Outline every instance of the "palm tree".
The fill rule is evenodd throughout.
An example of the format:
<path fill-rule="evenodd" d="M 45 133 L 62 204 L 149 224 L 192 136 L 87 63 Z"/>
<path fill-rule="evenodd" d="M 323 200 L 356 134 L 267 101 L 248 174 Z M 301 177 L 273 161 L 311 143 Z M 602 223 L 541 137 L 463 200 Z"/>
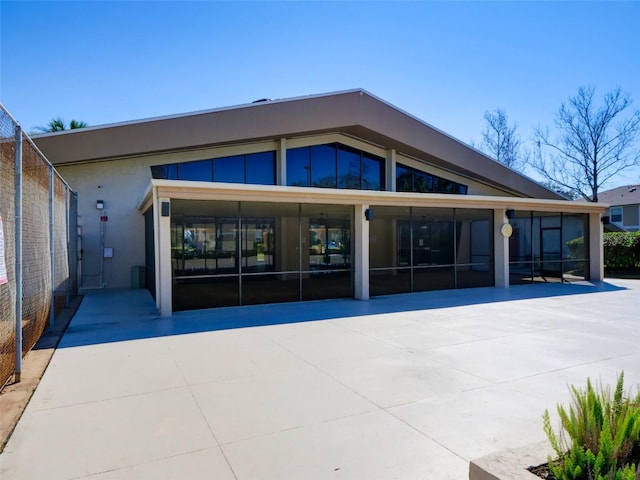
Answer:
<path fill-rule="evenodd" d="M 82 121 L 77 121 L 72 119 L 70 122 L 69 127 L 71 129 L 75 129 L 84 128 L 88 126 L 88 125 L 86 122 Z"/>
<path fill-rule="evenodd" d="M 67 126 L 64 120 L 60 117 L 55 117 L 44 127 L 40 126 L 35 128 L 36 131 L 44 133 L 55 132 L 67 130 Z M 69 124 L 69 129 L 75 129 L 84 128 L 88 126 L 87 122 L 74 120 L 72 119 Z"/>

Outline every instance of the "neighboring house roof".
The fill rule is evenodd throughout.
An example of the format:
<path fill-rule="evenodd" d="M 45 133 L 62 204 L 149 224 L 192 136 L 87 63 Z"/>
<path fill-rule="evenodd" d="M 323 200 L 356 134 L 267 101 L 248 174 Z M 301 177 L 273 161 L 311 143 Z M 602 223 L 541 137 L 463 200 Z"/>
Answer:
<path fill-rule="evenodd" d="M 33 140 L 54 165 L 104 160 L 254 141 L 302 136 L 325 133 L 344 133 L 425 161 L 445 170 L 482 181 L 517 196 L 561 200 L 563 197 L 428 124 L 361 89 L 281 100 L 266 101 L 231 107 L 51 133 L 33 136 Z"/>
<path fill-rule="evenodd" d="M 640 185 L 628 185 L 619 187 L 606 191 L 598 193 L 598 201 L 602 203 L 607 203 L 613 206 L 620 206 L 625 205 L 640 204 Z"/>
<path fill-rule="evenodd" d="M 604 223 L 604 232 L 608 233 L 611 232 L 624 232 L 628 231 L 624 228 L 618 225 L 612 223 L 606 222 L 608 223 Z"/>

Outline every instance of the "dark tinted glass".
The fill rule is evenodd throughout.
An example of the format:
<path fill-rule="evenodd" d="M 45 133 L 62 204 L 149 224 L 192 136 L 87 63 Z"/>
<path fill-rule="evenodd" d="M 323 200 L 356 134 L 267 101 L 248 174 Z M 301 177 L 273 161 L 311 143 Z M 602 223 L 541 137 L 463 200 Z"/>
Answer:
<path fill-rule="evenodd" d="M 563 280 L 567 282 L 582 281 L 589 279 L 589 261 L 565 261 L 563 265 Z"/>
<path fill-rule="evenodd" d="M 454 273 L 454 266 L 445 267 L 413 268 L 413 279 L 414 291 L 428 291 L 446 289 L 451 289 L 455 288 Z"/>
<path fill-rule="evenodd" d="M 276 252 L 275 247 L 276 240 L 275 229 L 275 219 L 262 217 L 256 218 L 242 216 L 242 265 L 243 273 L 269 272 L 275 270 L 275 256 Z"/>
<path fill-rule="evenodd" d="M 433 191 L 433 176 L 430 175 L 423 172 L 415 171 L 413 173 L 414 180 L 413 183 L 413 191 L 415 192 L 428 193 Z"/>
<path fill-rule="evenodd" d="M 456 262 L 458 265 L 469 264 L 479 265 L 480 264 L 493 264 L 493 210 L 456 209 L 455 213 L 456 223 Z"/>
<path fill-rule="evenodd" d="M 345 270 L 343 271 L 337 271 L 314 273 L 310 273 L 303 276 L 302 291 L 302 300 L 313 300 L 353 297 L 352 278 L 351 270 Z"/>
<path fill-rule="evenodd" d="M 510 285 L 516 285 L 523 284 L 532 283 L 533 279 L 532 276 L 533 262 L 515 262 L 509 264 L 509 281 Z"/>
<path fill-rule="evenodd" d="M 413 265 L 418 266 L 441 265 L 453 264 L 454 260 L 453 209 L 426 208 L 422 209 L 416 208 L 413 211 Z"/>
<path fill-rule="evenodd" d="M 515 211 L 515 217 L 510 220 L 513 230 L 511 237 L 509 239 L 509 258 L 510 262 L 517 262 L 532 261 L 532 223 L 530 211 Z"/>
<path fill-rule="evenodd" d="M 230 306 L 235 306 L 240 304 L 239 293 L 238 276 L 228 276 L 230 277 L 205 278 L 174 279 L 173 286 L 173 310 L 175 311 Z"/>
<path fill-rule="evenodd" d="M 336 149 L 335 145 L 319 145 L 311 147 L 312 187 L 332 188 L 337 188 L 336 175 Z"/>
<path fill-rule="evenodd" d="M 374 270 L 370 271 L 370 295 L 373 296 L 406 293 L 411 292 L 411 270 L 407 268 L 408 269 L 394 269 Z"/>
<path fill-rule="evenodd" d="M 242 280 L 242 305 L 273 303 L 300 301 L 299 273 L 283 274 L 279 273 L 277 274 L 249 275 L 243 275 Z"/>
<path fill-rule="evenodd" d="M 152 178 L 157 179 L 163 179 L 176 180 L 178 179 L 177 168 L 177 164 L 170 164 L 166 165 L 151 166 L 151 170 L 152 174 Z"/>
<path fill-rule="evenodd" d="M 456 288 L 467 288 L 491 286 L 494 286 L 493 273 L 492 268 L 488 265 L 472 265 L 474 266 L 457 267 L 456 272 L 456 281 L 457 283 Z"/>
<path fill-rule="evenodd" d="M 188 162 L 179 164 L 179 180 L 198 181 L 212 181 L 212 160 L 200 160 L 202 161 Z"/>
<path fill-rule="evenodd" d="M 410 191 L 424 193 L 428 193 L 467 194 L 467 186 L 441 178 L 419 170 L 399 164 L 396 165 L 396 191 L 400 192 L 405 191 Z M 381 178 L 384 178 L 383 169 L 381 172 Z M 385 189 L 383 184 L 381 189 Z M 382 168 L 385 165 L 383 161 Z"/>
<path fill-rule="evenodd" d="M 369 260 L 371 268 L 384 268 L 410 265 L 410 211 L 409 207 L 371 206 L 375 212 L 374 221 L 369 222 Z"/>
<path fill-rule="evenodd" d="M 311 182 L 310 147 L 302 147 L 287 150 L 286 166 L 287 178 L 287 185 L 292 186 L 310 186 Z"/>
<path fill-rule="evenodd" d="M 396 166 L 396 191 L 401 192 L 409 192 L 413 191 L 413 187 L 412 170 L 402 165 L 398 164 Z"/>
<path fill-rule="evenodd" d="M 585 234 L 588 232 L 588 214 L 563 214 L 562 219 L 563 258 L 574 260 L 582 260 L 588 258 L 588 235 Z"/>
<path fill-rule="evenodd" d="M 384 183 L 384 159 L 379 158 L 368 154 L 363 154 L 362 163 L 362 189 L 367 190 L 384 190 L 385 186 Z"/>
<path fill-rule="evenodd" d="M 275 152 L 262 152 L 260 153 L 251 154 L 246 156 L 246 183 L 249 184 L 275 185 Z"/>
<path fill-rule="evenodd" d="M 360 170 L 361 166 L 361 156 L 359 151 L 341 145 L 338 150 L 338 188 L 351 189 L 361 189 L 361 174 Z"/>
<path fill-rule="evenodd" d="M 245 183 L 245 175 L 244 156 L 234 156 L 230 157 L 227 157 L 215 159 L 214 166 L 214 181 L 218 182 L 235 183 Z"/>
<path fill-rule="evenodd" d="M 452 188 L 451 182 L 439 177 L 433 176 L 433 193 L 451 193 L 451 186 Z"/>

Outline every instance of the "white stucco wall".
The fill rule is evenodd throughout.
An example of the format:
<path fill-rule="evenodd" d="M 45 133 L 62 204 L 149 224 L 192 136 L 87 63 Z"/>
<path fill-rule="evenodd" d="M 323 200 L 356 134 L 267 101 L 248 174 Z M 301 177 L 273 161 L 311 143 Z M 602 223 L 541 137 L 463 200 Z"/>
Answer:
<path fill-rule="evenodd" d="M 148 160 L 124 160 L 58 167 L 58 170 L 78 194 L 78 223 L 82 230 L 82 288 L 97 288 L 103 286 L 107 288 L 129 288 L 131 284 L 131 267 L 135 265 L 144 265 L 144 217 L 136 208 L 137 202 L 144 192 L 151 178 Z M 113 257 L 103 261 L 101 286 L 100 219 L 102 215 L 108 216 L 108 221 L 104 223 L 104 246 L 113 248 Z M 105 210 L 95 209 L 97 200 L 104 200 Z"/>

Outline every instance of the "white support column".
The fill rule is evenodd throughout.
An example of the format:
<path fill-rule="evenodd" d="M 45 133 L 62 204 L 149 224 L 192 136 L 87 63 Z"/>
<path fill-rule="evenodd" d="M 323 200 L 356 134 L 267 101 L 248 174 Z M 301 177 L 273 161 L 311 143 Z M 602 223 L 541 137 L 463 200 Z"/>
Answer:
<path fill-rule="evenodd" d="M 396 156 L 396 150 L 394 149 L 387 150 L 386 173 L 386 191 L 396 191 L 396 164 L 397 163 Z"/>
<path fill-rule="evenodd" d="M 370 207 L 367 205 L 355 205 L 354 226 L 355 232 L 354 239 L 355 243 L 354 247 L 355 259 L 354 257 L 355 289 L 355 298 L 361 300 L 365 300 L 369 299 L 369 223 L 365 217 L 365 211 Z"/>
<path fill-rule="evenodd" d="M 276 185 L 286 186 L 287 182 L 286 173 L 286 138 L 281 138 L 279 142 L 279 146 L 277 152 L 277 156 L 276 160 L 277 164 L 276 171 Z"/>
<path fill-rule="evenodd" d="M 601 222 L 601 213 L 589 213 L 589 258 L 590 280 L 596 282 L 604 280 L 604 261 L 603 238 L 603 226 Z"/>
<path fill-rule="evenodd" d="M 495 282 L 495 286 L 499 288 L 509 288 L 509 238 L 503 236 L 501 232 L 501 226 L 508 221 L 505 209 L 494 209 L 494 263 L 495 267 L 494 272 Z"/>
<path fill-rule="evenodd" d="M 156 307 L 160 310 L 160 287 L 161 283 L 160 270 L 159 247 L 159 203 L 157 197 L 157 192 L 155 186 L 152 189 L 152 198 L 153 204 L 152 208 L 153 220 L 154 262 L 155 299 L 156 303 Z"/>
<path fill-rule="evenodd" d="M 156 304 L 161 316 L 171 316 L 172 312 L 172 287 L 171 254 L 170 216 L 162 216 L 162 202 L 170 202 L 170 198 L 157 198 L 154 191 L 154 234 L 155 254 Z"/>

